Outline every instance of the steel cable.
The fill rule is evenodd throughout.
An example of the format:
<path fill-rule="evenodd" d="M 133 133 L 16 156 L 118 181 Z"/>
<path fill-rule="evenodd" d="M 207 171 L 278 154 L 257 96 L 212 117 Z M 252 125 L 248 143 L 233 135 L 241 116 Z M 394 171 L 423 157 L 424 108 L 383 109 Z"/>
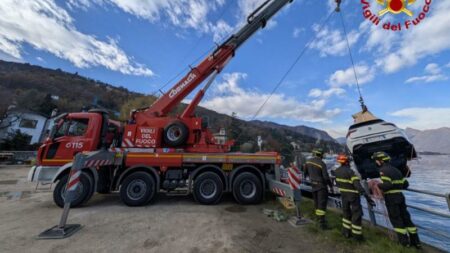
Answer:
<path fill-rule="evenodd" d="M 313 36 L 305 45 L 299 54 L 294 61 L 283 75 L 271 92 L 267 98 L 263 103 L 258 109 L 252 117 L 250 121 L 251 121 L 255 120 L 265 106 L 278 89 L 283 83 L 287 77 L 298 63 L 300 60 L 308 50 L 313 42 L 315 42 L 317 38 L 317 36 Z M 331 11 L 328 15 L 319 26 L 318 32 L 319 34 L 327 23 L 328 23 L 330 19 L 333 15 L 335 11 L 335 10 Z M 242 135 L 242 130 L 235 140 L 237 142 L 238 140 Z"/>
<path fill-rule="evenodd" d="M 355 65 L 354 60 L 352 53 L 350 44 L 349 42 L 347 30 L 342 12 L 343 11 L 339 11 L 339 14 L 341 21 L 345 37 L 348 50 L 353 70 L 356 83 L 359 96 L 359 101 L 364 112 L 367 109 L 365 105 L 361 90 L 359 82 L 358 76 Z"/>

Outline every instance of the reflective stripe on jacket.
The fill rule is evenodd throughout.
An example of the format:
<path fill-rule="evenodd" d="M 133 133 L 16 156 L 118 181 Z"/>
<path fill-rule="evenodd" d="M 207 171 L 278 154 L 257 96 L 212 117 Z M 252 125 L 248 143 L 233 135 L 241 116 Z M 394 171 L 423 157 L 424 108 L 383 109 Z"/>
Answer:
<path fill-rule="evenodd" d="M 364 190 L 362 186 L 361 187 L 360 179 L 351 168 L 347 165 L 344 165 L 335 170 L 336 182 L 340 192 L 342 193 L 346 192 L 359 194 L 363 194 Z"/>
<path fill-rule="evenodd" d="M 398 169 L 387 163 L 384 163 L 380 168 L 380 172 L 382 183 L 378 185 L 380 189 L 385 193 L 383 194 L 388 194 L 401 193 L 403 190 L 408 188 L 409 184 L 407 180 L 403 177 L 402 173 Z"/>

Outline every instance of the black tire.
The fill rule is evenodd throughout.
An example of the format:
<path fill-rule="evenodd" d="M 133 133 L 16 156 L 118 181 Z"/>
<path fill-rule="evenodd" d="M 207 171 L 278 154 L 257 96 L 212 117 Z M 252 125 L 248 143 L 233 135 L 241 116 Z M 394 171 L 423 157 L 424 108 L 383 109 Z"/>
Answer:
<path fill-rule="evenodd" d="M 193 189 L 193 194 L 194 198 L 198 203 L 206 205 L 211 205 L 216 204 L 222 199 L 224 185 L 219 175 L 213 172 L 205 172 L 196 177 L 194 182 Z"/>
<path fill-rule="evenodd" d="M 120 195 L 122 202 L 129 206 L 142 206 L 148 204 L 154 197 L 156 193 L 156 186 L 154 178 L 146 172 L 134 172 L 126 177 L 123 181 L 120 188 Z"/>
<path fill-rule="evenodd" d="M 175 121 L 167 125 L 164 129 L 164 142 L 168 145 L 174 147 L 176 147 L 185 144 L 187 140 L 189 133 L 189 131 L 185 124 L 179 121 Z"/>
<path fill-rule="evenodd" d="M 88 173 L 82 172 L 80 176 L 80 185 L 78 186 L 77 193 L 78 193 L 75 198 L 71 203 L 71 209 L 79 206 L 86 202 L 92 195 L 94 190 L 93 181 L 92 177 Z M 64 207 L 64 196 L 69 175 L 67 174 L 61 177 L 53 191 L 53 199 L 55 204 L 60 207 Z"/>
<path fill-rule="evenodd" d="M 257 204 L 261 203 L 263 195 L 263 189 L 261 181 L 257 176 L 252 173 L 248 172 L 243 172 L 236 177 L 233 182 L 233 195 L 236 201 L 240 204 L 244 205 Z"/>
<path fill-rule="evenodd" d="M 92 175 L 89 173 L 85 173 L 88 178 L 90 181 L 90 190 L 89 194 L 84 198 L 86 199 L 83 199 L 82 205 L 83 205 L 89 201 L 91 199 L 95 192 L 95 188 L 96 188 L 94 183 L 94 179 Z"/>

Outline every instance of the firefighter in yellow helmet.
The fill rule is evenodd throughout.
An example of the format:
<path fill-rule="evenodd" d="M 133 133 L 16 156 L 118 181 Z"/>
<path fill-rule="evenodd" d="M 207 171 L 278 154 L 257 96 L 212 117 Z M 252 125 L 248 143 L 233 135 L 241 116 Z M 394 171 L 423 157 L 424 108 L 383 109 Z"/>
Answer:
<path fill-rule="evenodd" d="M 386 206 L 391 223 L 394 229 L 397 234 L 399 243 L 405 246 L 411 245 L 421 249 L 421 244 L 416 227 L 412 221 L 406 205 L 405 198 L 402 192 L 403 190 L 408 188 L 409 184 L 407 180 L 403 176 L 401 172 L 390 164 L 391 157 L 386 152 L 377 152 L 373 154 L 372 158 L 376 163 L 379 166 L 382 183 L 379 183 L 378 186 L 383 192 Z"/>
<path fill-rule="evenodd" d="M 360 179 L 350 167 L 349 158 L 344 154 L 337 156 L 337 161 L 341 166 L 334 171 L 337 185 L 341 194 L 343 216 L 342 223 L 343 228 L 341 233 L 347 238 L 352 237 L 359 241 L 363 241 L 362 230 L 362 217 L 363 213 L 360 199 L 360 195 L 364 195 L 367 201 L 370 206 L 375 206 L 375 202 L 370 198 L 360 183 Z"/>
<path fill-rule="evenodd" d="M 314 201 L 315 207 L 315 214 L 318 219 L 319 223 L 319 227 L 322 229 L 326 229 L 328 228 L 325 216 L 327 207 L 328 196 L 328 192 L 327 187 L 328 186 L 332 189 L 332 184 L 328 174 L 327 167 L 322 160 L 324 152 L 322 148 L 317 148 L 312 151 L 313 157 L 307 160 L 305 167 L 305 175 L 309 175 L 312 187 L 312 193 Z"/>

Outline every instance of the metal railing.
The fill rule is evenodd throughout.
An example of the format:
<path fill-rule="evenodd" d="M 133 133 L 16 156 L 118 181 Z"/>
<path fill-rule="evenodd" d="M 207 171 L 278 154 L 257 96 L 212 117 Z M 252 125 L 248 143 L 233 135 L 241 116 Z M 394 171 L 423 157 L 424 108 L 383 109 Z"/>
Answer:
<path fill-rule="evenodd" d="M 444 218 L 450 218 L 450 193 L 442 194 L 429 191 L 410 188 L 405 191 L 407 191 L 435 197 L 444 198 L 448 206 L 449 212 L 438 211 L 429 208 L 423 207 L 413 204 L 407 204 L 408 208 L 414 209 L 431 215 L 438 216 Z M 383 216 L 386 220 L 386 213 L 379 211 L 368 206 L 363 208 L 368 209 L 369 220 L 372 225 L 376 226 L 380 226 L 377 221 L 376 214 Z M 436 235 L 442 238 L 447 238 L 445 239 L 450 240 L 450 235 L 448 232 L 435 229 L 430 229 L 419 224 L 414 224 L 419 228 L 424 231 L 428 232 L 429 234 Z M 388 226 L 381 226 L 384 227 L 389 228 Z"/>
<path fill-rule="evenodd" d="M 450 193 L 443 194 L 439 193 L 435 193 L 430 191 L 416 189 L 412 188 L 408 188 L 407 191 L 418 193 L 431 196 L 445 198 L 446 200 L 449 211 L 450 212 Z M 413 205 L 409 204 L 408 207 L 425 212 L 434 214 L 435 215 L 447 218 L 450 218 L 450 213 L 446 213 L 436 211 L 431 209 Z"/>
<path fill-rule="evenodd" d="M 450 218 L 450 193 L 437 193 L 429 191 L 412 188 L 408 188 L 406 191 L 434 197 L 443 198 L 446 203 L 448 208 L 448 212 L 435 210 L 433 209 L 417 205 L 413 203 L 407 203 L 408 208 L 414 209 L 427 214 L 439 217 L 446 218 Z M 388 218 L 386 210 L 384 212 L 373 208 L 367 205 L 362 207 L 368 211 L 368 220 L 373 226 L 377 226 L 385 228 L 390 229 Z M 422 230 L 427 232 L 429 237 L 436 239 L 436 236 L 440 238 L 444 238 L 450 241 L 450 235 L 448 232 L 436 229 L 435 228 L 431 229 L 426 227 L 419 224 L 415 224 L 418 228 Z M 340 209 L 342 206 L 342 202 L 339 196 L 330 196 L 329 198 L 328 205 L 335 207 Z M 300 188 L 304 191 L 311 192 L 311 187 L 308 180 L 304 180 Z M 377 215 L 382 216 L 383 222 L 377 222 Z M 385 222 L 385 226 L 381 224 Z"/>

